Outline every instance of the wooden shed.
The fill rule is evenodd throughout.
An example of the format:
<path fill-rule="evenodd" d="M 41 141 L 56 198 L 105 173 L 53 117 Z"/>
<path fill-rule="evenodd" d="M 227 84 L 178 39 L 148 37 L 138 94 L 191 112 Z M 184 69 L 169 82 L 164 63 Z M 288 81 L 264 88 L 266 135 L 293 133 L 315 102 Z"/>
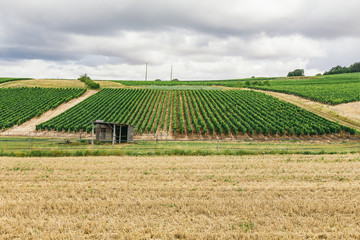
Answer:
<path fill-rule="evenodd" d="M 105 142 L 112 142 L 112 144 L 124 143 L 129 142 L 133 142 L 134 130 L 134 126 L 126 124 L 119 123 L 105 122 L 101 120 L 96 120 L 95 122 L 91 122 L 92 124 L 92 143 L 94 140 L 94 135 L 96 140 L 96 141 Z M 95 130 L 96 128 L 96 132 L 95 134 Z"/>

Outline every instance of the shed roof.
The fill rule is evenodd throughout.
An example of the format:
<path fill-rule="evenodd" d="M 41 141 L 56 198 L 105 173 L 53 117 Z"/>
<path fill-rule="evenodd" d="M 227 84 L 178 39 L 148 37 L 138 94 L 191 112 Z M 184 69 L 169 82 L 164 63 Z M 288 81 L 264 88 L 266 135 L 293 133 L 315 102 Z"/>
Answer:
<path fill-rule="evenodd" d="M 112 125 L 119 126 L 131 126 L 135 127 L 133 125 L 122 123 L 106 122 L 101 120 L 97 120 L 95 121 L 91 121 L 91 123 L 96 124 Z"/>

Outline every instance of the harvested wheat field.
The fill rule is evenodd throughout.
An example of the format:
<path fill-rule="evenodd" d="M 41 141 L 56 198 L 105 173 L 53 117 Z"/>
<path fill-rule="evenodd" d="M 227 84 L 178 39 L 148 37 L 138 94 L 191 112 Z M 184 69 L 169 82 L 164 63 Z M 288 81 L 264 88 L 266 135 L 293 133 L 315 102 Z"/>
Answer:
<path fill-rule="evenodd" d="M 0 158 L 0 238 L 7 239 L 257 239 L 360 239 L 360 153 L 348 155 L 325 155 L 309 156 L 305 155 L 225 156 L 191 157 L 90 157 L 68 158 Z"/>

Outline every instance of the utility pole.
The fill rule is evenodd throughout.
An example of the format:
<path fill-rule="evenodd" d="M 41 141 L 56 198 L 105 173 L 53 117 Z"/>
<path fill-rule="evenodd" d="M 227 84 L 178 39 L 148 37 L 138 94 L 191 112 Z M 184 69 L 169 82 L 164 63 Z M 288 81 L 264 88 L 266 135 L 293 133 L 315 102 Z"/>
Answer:
<path fill-rule="evenodd" d="M 148 67 L 148 63 L 146 63 L 145 76 L 145 81 L 147 81 L 147 75 Z"/>
<path fill-rule="evenodd" d="M 172 74 L 173 66 L 171 65 L 170 78 L 170 82 L 172 79 Z"/>

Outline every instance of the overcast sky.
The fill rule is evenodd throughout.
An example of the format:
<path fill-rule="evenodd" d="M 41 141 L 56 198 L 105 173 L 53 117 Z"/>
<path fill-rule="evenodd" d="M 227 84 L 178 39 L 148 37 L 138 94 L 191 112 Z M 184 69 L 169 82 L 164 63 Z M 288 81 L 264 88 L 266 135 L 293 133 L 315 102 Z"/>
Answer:
<path fill-rule="evenodd" d="M 0 77 L 76 78 L 81 74 L 86 73 L 94 79 L 144 79 L 145 63 L 149 62 L 148 79 L 160 78 L 167 81 L 170 77 L 170 66 L 173 65 L 173 77 L 181 80 L 190 79 L 226 79 L 256 76 L 285 76 L 288 72 L 297 68 L 305 68 L 305 75 L 314 75 L 337 65 L 349 65 L 360 60 L 360 0 L 141 0 L 0 0 Z"/>

